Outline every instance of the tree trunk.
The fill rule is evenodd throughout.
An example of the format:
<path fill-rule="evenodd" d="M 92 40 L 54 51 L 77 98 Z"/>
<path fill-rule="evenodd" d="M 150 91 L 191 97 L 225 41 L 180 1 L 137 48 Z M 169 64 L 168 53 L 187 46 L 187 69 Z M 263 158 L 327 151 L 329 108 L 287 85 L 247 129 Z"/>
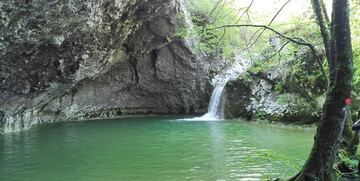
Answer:
<path fill-rule="evenodd" d="M 345 122 L 344 118 L 347 108 L 344 100 L 349 98 L 351 93 L 353 72 L 352 67 L 352 55 L 349 20 L 349 4 L 348 0 L 333 0 L 332 28 L 334 37 L 334 54 L 331 54 L 336 61 L 336 66 L 334 66 L 335 74 L 334 79 L 330 79 L 330 85 L 327 92 L 326 99 L 323 109 L 323 114 L 321 122 L 317 130 L 317 132 L 312 150 L 305 164 L 300 172 L 289 180 L 332 180 L 333 166 L 337 151 L 342 138 L 342 134 Z"/>
<path fill-rule="evenodd" d="M 312 0 L 312 4 L 314 12 L 315 13 L 317 22 L 320 28 L 320 31 L 322 36 L 323 42 L 325 49 L 326 57 L 328 61 L 329 67 L 333 66 L 332 65 L 331 59 L 330 42 L 330 35 L 328 25 L 329 24 L 326 13 L 323 5 L 324 4 L 323 0 Z"/>
<path fill-rule="evenodd" d="M 360 130 L 356 130 L 354 135 L 350 143 L 345 150 L 346 151 L 347 151 L 349 155 L 354 156 L 357 150 L 359 142 L 359 136 Z M 360 120 L 360 110 L 359 108 L 357 115 L 358 113 L 357 120 Z"/>
<path fill-rule="evenodd" d="M 352 140 L 354 137 L 354 133 L 352 129 L 351 128 L 354 122 L 351 119 L 351 113 L 350 109 L 347 109 L 345 116 L 345 118 L 344 118 L 346 122 L 345 121 L 345 126 L 342 135 L 342 142 L 340 146 L 340 150 L 341 149 L 347 148 L 350 145 Z"/>
<path fill-rule="evenodd" d="M 354 156 L 357 150 L 359 141 L 359 133 L 360 131 L 358 130 L 356 130 L 354 135 L 353 138 L 348 146 L 345 150 L 349 155 L 350 156 Z"/>

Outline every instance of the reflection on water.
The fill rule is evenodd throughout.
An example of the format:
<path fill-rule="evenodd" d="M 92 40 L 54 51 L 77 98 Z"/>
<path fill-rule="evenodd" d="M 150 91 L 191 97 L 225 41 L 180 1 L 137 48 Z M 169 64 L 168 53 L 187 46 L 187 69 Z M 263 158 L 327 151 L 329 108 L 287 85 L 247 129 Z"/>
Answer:
<path fill-rule="evenodd" d="M 292 159 L 298 159 L 300 166 L 307 156 L 311 148 L 314 131 L 278 128 L 261 125 L 252 125 L 245 122 L 231 121 L 173 121 L 168 118 L 128 118 L 124 119 L 80 122 L 43 125 L 22 133 L 8 134 L 0 137 L 0 180 L 151 180 L 261 180 L 268 177 L 270 172 L 268 159 L 258 159 L 263 154 L 254 148 L 267 150 L 288 156 Z M 280 176 L 286 172 L 290 174 L 295 171 L 290 171 L 288 166 L 274 160 L 272 171 Z"/>

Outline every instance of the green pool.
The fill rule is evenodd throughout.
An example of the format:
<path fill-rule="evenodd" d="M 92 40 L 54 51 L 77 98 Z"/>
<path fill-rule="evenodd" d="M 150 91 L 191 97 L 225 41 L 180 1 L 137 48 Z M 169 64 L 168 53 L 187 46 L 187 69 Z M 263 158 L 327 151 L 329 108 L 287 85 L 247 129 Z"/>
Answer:
<path fill-rule="evenodd" d="M 50 124 L 35 127 L 28 131 L 0 136 L 0 180 L 138 180 L 262 180 L 273 176 L 288 177 L 292 174 L 303 164 L 309 153 L 313 142 L 314 131 L 285 128 L 279 128 L 275 126 L 252 124 L 245 121 L 191 121 L 177 120 L 171 117 L 152 117 L 148 118 L 129 118 Z"/>

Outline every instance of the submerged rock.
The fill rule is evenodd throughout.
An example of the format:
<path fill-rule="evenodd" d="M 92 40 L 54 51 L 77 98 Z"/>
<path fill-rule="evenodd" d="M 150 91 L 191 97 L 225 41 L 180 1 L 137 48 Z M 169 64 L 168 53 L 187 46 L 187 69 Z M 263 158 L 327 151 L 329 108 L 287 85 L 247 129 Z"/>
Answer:
<path fill-rule="evenodd" d="M 205 112 L 209 97 L 211 86 L 208 82 L 206 75 L 210 69 L 209 62 L 203 55 L 199 59 L 184 40 L 174 38 L 173 34 L 184 25 L 185 21 L 178 15 L 182 10 L 180 5 L 174 0 L 131 0 L 119 1 L 114 0 L 82 1 L 56 0 L 46 1 L 24 1 L 8 0 L 0 2 L 1 39 L 0 48 L 1 69 L 0 74 L 0 111 L 4 113 L 0 118 L 3 132 L 10 132 L 28 129 L 33 125 L 45 122 L 52 122 L 93 118 L 115 117 L 128 114 L 153 113 L 194 113 Z"/>

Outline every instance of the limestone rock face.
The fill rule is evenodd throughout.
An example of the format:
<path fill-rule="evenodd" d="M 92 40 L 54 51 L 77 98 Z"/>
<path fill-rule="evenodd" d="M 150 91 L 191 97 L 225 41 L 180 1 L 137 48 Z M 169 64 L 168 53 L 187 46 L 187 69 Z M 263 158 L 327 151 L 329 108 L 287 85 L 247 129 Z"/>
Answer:
<path fill-rule="evenodd" d="M 272 80 L 271 75 L 263 76 L 246 75 L 236 80 L 232 80 L 227 83 L 225 87 L 225 105 L 224 107 L 225 117 L 229 118 L 238 117 L 242 117 L 248 119 L 265 119 L 271 121 L 277 121 L 289 123 L 301 122 L 304 123 L 310 123 L 317 122 L 320 118 L 321 107 L 323 103 L 322 96 L 310 103 L 296 93 L 279 93 L 274 90 L 276 75 Z"/>
<path fill-rule="evenodd" d="M 96 118 L 115 117 L 129 114 L 150 113 L 196 113 L 205 112 L 211 86 L 205 76 L 208 72 L 210 62 L 204 57 L 200 58 L 195 55 L 182 39 L 178 39 L 173 36 L 179 28 L 183 27 L 185 22 L 179 15 L 183 10 L 176 0 L 107 0 L 85 1 L 61 0 L 6 0 L 0 2 L 0 66 L 0 107 L 1 129 L 4 133 L 28 129 L 33 125 L 45 122 L 50 122 Z"/>

